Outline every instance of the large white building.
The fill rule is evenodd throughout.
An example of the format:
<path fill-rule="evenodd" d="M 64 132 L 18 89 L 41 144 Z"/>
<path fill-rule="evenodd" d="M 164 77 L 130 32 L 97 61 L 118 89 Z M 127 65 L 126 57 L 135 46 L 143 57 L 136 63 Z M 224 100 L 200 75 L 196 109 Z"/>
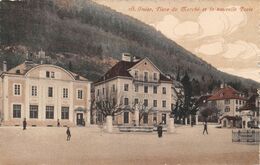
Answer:
<path fill-rule="evenodd" d="M 6 63 L 3 64 L 3 71 L 1 75 L 0 88 L 0 116 L 3 125 L 21 125 L 23 120 L 26 119 L 29 126 L 56 126 L 59 119 L 61 125 L 81 125 L 90 123 L 90 81 L 76 74 L 66 70 L 58 66 L 47 64 L 36 64 L 31 61 L 25 61 L 25 62 L 7 71 Z"/>
<path fill-rule="evenodd" d="M 162 123 L 166 124 L 168 121 L 169 113 L 171 112 L 172 98 L 172 80 L 167 77 L 147 58 L 140 59 L 129 54 L 124 53 L 122 56 L 122 60 L 115 65 L 103 76 L 94 84 L 95 88 L 95 98 L 96 102 L 108 97 L 112 98 L 123 110 L 123 112 L 117 116 L 113 116 L 113 124 L 118 125 L 131 125 L 135 124 L 146 125 L 152 125 L 158 123 Z M 145 113 L 141 116 L 140 113 L 141 109 L 145 109 Z"/>

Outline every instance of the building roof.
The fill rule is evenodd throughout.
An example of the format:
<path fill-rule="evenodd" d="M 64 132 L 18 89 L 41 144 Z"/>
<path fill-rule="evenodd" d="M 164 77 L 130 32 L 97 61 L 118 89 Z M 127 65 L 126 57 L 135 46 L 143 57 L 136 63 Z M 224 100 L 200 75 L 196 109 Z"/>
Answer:
<path fill-rule="evenodd" d="M 3 74 L 9 74 L 24 75 L 29 71 L 34 68 L 40 66 L 47 65 L 62 68 L 60 67 L 55 65 L 47 64 L 37 64 L 32 61 L 26 61 L 21 64 L 11 69 L 6 72 L 2 72 L 1 76 Z M 68 73 L 72 75 L 75 80 L 87 80 L 87 79 L 83 77 L 78 75 L 78 74 L 66 70 Z"/>
<path fill-rule="evenodd" d="M 109 70 L 97 81 L 94 83 L 97 83 L 114 78 L 119 76 L 132 78 L 132 76 L 129 72 L 128 70 L 143 60 L 141 59 L 138 61 L 131 62 L 127 61 L 120 61 L 116 64 Z M 170 81 L 172 80 L 166 77 L 166 76 L 161 73 L 160 74 L 160 80 L 163 81 Z"/>
<path fill-rule="evenodd" d="M 255 95 L 252 95 L 248 100 L 245 105 L 240 108 L 239 107 L 239 111 L 254 110 L 258 107 L 256 105 L 256 101 L 257 97 L 259 97 L 256 93 Z"/>
<path fill-rule="evenodd" d="M 222 88 L 221 88 L 214 93 L 213 94 L 212 96 L 208 98 L 209 101 L 218 100 L 233 99 L 247 100 L 246 99 L 246 98 L 241 96 L 241 93 L 236 90 L 233 88 L 229 86 L 227 86 Z"/>

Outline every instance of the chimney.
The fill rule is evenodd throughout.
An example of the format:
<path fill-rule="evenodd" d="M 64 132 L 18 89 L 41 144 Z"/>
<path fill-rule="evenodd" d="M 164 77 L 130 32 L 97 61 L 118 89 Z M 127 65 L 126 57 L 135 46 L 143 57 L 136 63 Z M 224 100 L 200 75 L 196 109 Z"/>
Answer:
<path fill-rule="evenodd" d="M 132 55 L 129 53 L 122 53 L 122 61 L 126 61 L 131 62 L 132 60 Z"/>
<path fill-rule="evenodd" d="M 225 83 L 221 83 L 220 87 L 221 89 L 227 86 L 226 85 Z"/>
<path fill-rule="evenodd" d="M 3 72 L 6 72 L 7 70 L 7 62 L 5 61 L 3 61 Z"/>

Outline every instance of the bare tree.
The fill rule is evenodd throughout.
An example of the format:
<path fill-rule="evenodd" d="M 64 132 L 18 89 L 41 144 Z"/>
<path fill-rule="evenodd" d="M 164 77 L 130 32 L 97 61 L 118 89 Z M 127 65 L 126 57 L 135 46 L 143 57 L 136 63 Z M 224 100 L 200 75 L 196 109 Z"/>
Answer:
<path fill-rule="evenodd" d="M 151 106 L 150 108 L 141 101 L 137 103 L 135 103 L 133 104 L 132 111 L 136 109 L 138 110 L 139 120 L 138 122 L 140 126 L 141 123 L 142 118 L 143 119 L 145 115 L 149 115 L 153 110 L 153 109 Z"/>
<path fill-rule="evenodd" d="M 117 91 L 110 91 L 109 88 L 106 88 L 105 96 L 97 97 L 96 102 L 96 108 L 97 112 L 101 113 L 104 117 L 111 116 L 116 116 L 121 114 L 125 108 L 123 107 L 122 98 L 121 96 L 118 100 Z"/>

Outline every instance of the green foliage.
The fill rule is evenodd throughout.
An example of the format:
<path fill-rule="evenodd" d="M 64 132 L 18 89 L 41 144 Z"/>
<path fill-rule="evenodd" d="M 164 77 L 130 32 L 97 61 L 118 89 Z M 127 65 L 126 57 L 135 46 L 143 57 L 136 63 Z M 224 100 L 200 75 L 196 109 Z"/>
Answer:
<path fill-rule="evenodd" d="M 192 78 L 202 81 L 198 78 L 203 75 L 203 81 L 207 82 L 212 76 L 214 80 L 224 80 L 234 82 L 240 78 L 222 73 L 169 39 L 152 27 L 145 24 L 135 19 L 117 12 L 109 8 L 90 1 L 69 1 L 70 5 L 66 7 L 59 5 L 59 1 L 51 0 L 24 0 L 17 3 L 1 2 L 1 16 L 0 23 L 1 27 L 0 34 L 0 42 L 2 46 L 8 46 L 23 45 L 35 52 L 42 49 L 52 55 L 55 60 L 55 55 L 69 53 L 80 55 L 82 58 L 80 63 L 89 63 L 87 66 L 80 65 L 73 68 L 92 80 L 96 80 L 99 76 L 103 74 L 107 68 L 101 64 L 95 64 L 88 62 L 88 58 L 83 57 L 98 57 L 100 61 L 109 57 L 120 59 L 122 52 L 128 52 L 137 56 L 150 58 L 163 72 L 168 73 L 174 72 L 172 68 L 178 66 L 182 71 L 187 70 Z M 242 86 L 260 86 L 258 84 L 248 80 L 243 80 Z M 212 90 L 214 86 L 210 86 L 208 90 Z M 197 90 L 193 94 L 199 94 Z M 60 63 L 67 63 L 65 60 Z M 71 63 L 75 64 L 76 60 Z"/>

